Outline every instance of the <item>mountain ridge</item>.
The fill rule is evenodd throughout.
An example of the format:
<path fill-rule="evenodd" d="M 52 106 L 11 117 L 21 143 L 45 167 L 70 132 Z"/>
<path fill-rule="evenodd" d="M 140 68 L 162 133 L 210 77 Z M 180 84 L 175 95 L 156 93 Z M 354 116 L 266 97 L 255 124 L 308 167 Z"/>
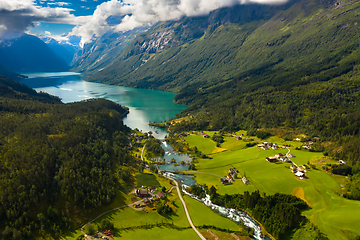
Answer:
<path fill-rule="evenodd" d="M 54 51 L 49 48 L 43 41 L 35 36 L 31 35 L 24 34 L 20 36 L 12 39 L 5 40 L 1 43 L 0 50 L 0 64 L 9 70 L 15 72 L 19 73 L 24 72 L 35 72 L 58 71 L 68 71 L 70 68 L 63 59 L 56 55 Z"/>
<path fill-rule="evenodd" d="M 150 30 L 137 38 L 123 53 L 118 60 L 108 67 L 88 78 L 88 80 L 113 84 L 121 84 L 133 87 L 148 88 L 178 92 L 183 88 L 187 89 L 189 81 L 200 84 L 225 80 L 239 73 L 259 67 L 267 62 L 277 62 L 281 59 L 280 67 L 289 68 L 285 66 L 294 63 L 299 64 L 308 62 L 297 58 L 308 53 L 315 63 L 315 58 L 311 56 L 314 50 L 320 52 L 314 41 L 308 50 L 302 40 L 307 41 L 298 29 L 313 28 L 314 19 L 306 20 L 307 16 L 318 18 L 316 10 L 320 12 L 322 17 L 329 7 L 329 3 L 320 4 L 312 1 L 302 1 L 300 2 L 292 2 L 281 8 L 264 7 L 261 17 L 251 16 L 241 21 L 237 20 L 232 23 L 227 20 L 211 22 L 216 16 L 216 11 L 207 17 L 188 19 L 170 23 L 159 23 Z M 159 40 L 153 37 L 155 33 L 169 31 L 169 29 L 173 31 L 171 40 L 164 46 L 151 52 L 141 51 L 141 47 L 145 44 Z M 190 31 L 193 34 L 188 38 L 180 38 Z M 198 33 L 190 29 L 201 29 L 202 24 L 206 26 Z M 193 21 L 189 29 L 186 25 L 187 21 Z M 234 9 L 222 9 L 221 11 L 234 11 Z M 299 25 L 290 30 L 289 25 Z M 301 46 L 296 53 L 296 45 Z M 299 24 L 303 20 L 308 22 Z M 294 28 L 297 33 L 292 33 Z M 179 33 L 176 29 L 182 29 Z M 251 5 L 247 8 L 255 7 Z M 254 44 L 259 45 L 254 48 Z"/>

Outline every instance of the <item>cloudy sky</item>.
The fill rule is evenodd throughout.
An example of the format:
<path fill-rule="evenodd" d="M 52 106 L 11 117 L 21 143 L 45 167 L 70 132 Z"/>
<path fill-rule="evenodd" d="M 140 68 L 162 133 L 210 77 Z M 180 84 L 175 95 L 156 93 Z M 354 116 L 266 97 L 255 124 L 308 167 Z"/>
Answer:
<path fill-rule="evenodd" d="M 99 36 L 110 30 L 123 31 L 146 25 L 150 25 L 159 21 L 178 19 L 183 16 L 192 16 L 205 15 L 218 8 L 253 2 L 265 4 L 274 4 L 283 3 L 287 0 L 0 0 L 0 38 L 11 37 L 14 32 L 21 33 L 25 32 L 30 34 L 46 36 L 50 36 L 60 41 L 66 41 L 72 36 L 80 36 L 82 44 L 89 41 L 94 37 Z"/>

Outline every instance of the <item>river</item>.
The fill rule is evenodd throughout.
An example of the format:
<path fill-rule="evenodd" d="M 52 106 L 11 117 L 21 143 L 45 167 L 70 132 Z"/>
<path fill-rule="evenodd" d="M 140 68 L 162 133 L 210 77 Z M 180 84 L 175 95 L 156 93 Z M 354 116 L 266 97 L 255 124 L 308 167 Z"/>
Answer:
<path fill-rule="evenodd" d="M 29 78 L 20 82 L 38 91 L 42 91 L 60 97 L 64 103 L 68 103 L 93 98 L 103 98 L 108 99 L 129 108 L 130 112 L 124 119 L 124 123 L 128 126 L 133 129 L 137 128 L 145 132 L 152 131 L 155 138 L 163 139 L 167 135 L 166 130 L 151 126 L 148 126 L 149 122 L 160 122 L 172 118 L 178 113 L 187 108 L 187 105 L 181 105 L 173 102 L 175 95 L 174 93 L 154 90 L 129 88 L 127 87 L 97 83 L 87 82 L 83 80 L 83 75 L 72 72 L 61 72 L 43 73 L 25 73 Z"/>
<path fill-rule="evenodd" d="M 143 89 L 137 89 L 120 86 L 86 82 L 81 74 L 70 72 L 58 72 L 54 73 L 25 73 L 29 78 L 20 82 L 38 91 L 42 91 L 60 97 L 64 103 L 68 103 L 93 98 L 103 98 L 108 99 L 129 108 L 130 112 L 124 119 L 124 123 L 128 126 L 133 129 L 137 128 L 145 132 L 152 131 L 156 138 L 163 139 L 167 134 L 165 130 L 155 127 L 149 126 L 148 122 L 160 122 L 173 117 L 188 106 L 184 105 L 175 104 L 173 100 L 176 94 L 168 92 Z M 260 235 L 260 226 L 250 217 L 245 213 L 232 209 L 228 209 L 212 204 L 208 195 L 206 199 L 198 199 L 206 205 L 237 222 L 243 221 L 245 225 L 249 226 L 255 229 L 255 233 L 254 237 L 257 239 L 262 239 Z M 168 171 L 175 170 L 181 171 L 187 169 L 187 165 L 181 165 L 180 162 L 190 163 L 191 159 L 187 154 L 179 154 L 169 145 L 163 140 L 162 145 L 166 152 L 163 158 L 167 164 L 159 166 L 159 169 Z M 189 186 L 197 182 L 187 175 L 181 175 L 173 174 L 172 177 L 177 179 L 184 185 Z M 169 163 L 174 158 L 179 166 Z"/>

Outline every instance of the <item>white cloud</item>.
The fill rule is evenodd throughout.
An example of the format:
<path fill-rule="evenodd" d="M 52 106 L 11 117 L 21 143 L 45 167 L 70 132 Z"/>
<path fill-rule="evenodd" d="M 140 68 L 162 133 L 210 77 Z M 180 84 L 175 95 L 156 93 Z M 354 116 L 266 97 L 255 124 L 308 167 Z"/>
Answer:
<path fill-rule="evenodd" d="M 51 32 L 47 31 L 45 31 L 45 35 L 50 36 L 51 36 Z"/>
<path fill-rule="evenodd" d="M 47 3 L 48 7 L 44 7 L 38 6 L 34 0 L 0 0 L 0 36 L 8 32 L 25 32 L 37 22 L 63 23 L 76 25 L 69 36 L 74 35 L 82 37 L 82 43 L 92 40 L 94 36 L 100 36 L 110 30 L 121 31 L 125 31 L 142 26 L 150 25 L 159 21 L 174 20 L 181 18 L 183 16 L 194 16 L 205 15 L 218 8 L 227 7 L 237 4 L 255 3 L 269 4 L 284 3 L 288 0 L 110 0 L 98 5 L 92 16 L 83 16 L 77 17 L 71 13 L 75 10 L 65 7 L 71 4 L 64 1 L 58 2 L 51 0 L 50 1 L 38 0 L 38 2 Z M 123 17 L 120 24 L 108 26 L 107 19 L 111 16 L 118 16 Z M 81 0 L 85 4 L 89 0 Z"/>
<path fill-rule="evenodd" d="M 197 16 L 209 14 L 212 11 L 219 8 L 232 6 L 236 4 L 256 3 L 267 4 L 286 3 L 288 0 L 121 0 L 110 0 L 99 5 L 87 23 L 83 25 L 74 28 L 71 34 L 77 35 L 82 37 L 82 43 L 88 42 L 95 36 L 99 36 L 111 29 L 118 31 L 124 31 L 133 29 L 133 28 L 152 24 L 159 21 L 174 20 L 181 18 L 183 16 Z M 121 23 L 116 26 L 110 26 L 107 24 L 106 19 L 111 16 L 124 16 Z"/>
<path fill-rule="evenodd" d="M 89 17 L 77 17 L 70 13 L 72 9 L 61 7 L 43 7 L 37 6 L 33 0 L 0 0 L 0 26 L 2 26 L 0 29 L 0 36 L 6 33 L 13 32 L 24 32 L 36 22 L 64 23 L 77 25 L 86 23 Z"/>
<path fill-rule="evenodd" d="M 48 3 L 48 5 L 60 6 L 61 7 L 71 5 L 71 3 L 67 2 L 50 2 L 52 3 Z"/>

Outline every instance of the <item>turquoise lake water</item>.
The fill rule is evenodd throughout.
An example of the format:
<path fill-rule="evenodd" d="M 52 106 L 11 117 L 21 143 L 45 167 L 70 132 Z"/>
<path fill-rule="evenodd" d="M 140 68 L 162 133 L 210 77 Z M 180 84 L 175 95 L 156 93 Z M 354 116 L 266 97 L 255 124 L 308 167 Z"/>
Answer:
<path fill-rule="evenodd" d="M 145 132 L 152 131 L 156 138 L 162 139 L 168 134 L 162 129 L 150 126 L 148 122 L 160 122 L 172 118 L 178 113 L 187 108 L 187 105 L 174 104 L 173 100 L 176 94 L 168 92 L 152 90 L 131 88 L 120 86 L 88 82 L 84 81 L 81 74 L 70 72 L 56 72 L 54 73 L 32 73 L 26 74 L 29 78 L 22 81 L 22 83 L 38 91 L 42 91 L 60 97 L 64 103 L 79 101 L 92 98 L 103 98 L 108 99 L 129 108 L 130 112 L 124 119 L 124 123 L 128 126 L 133 129 L 137 128 Z"/>

